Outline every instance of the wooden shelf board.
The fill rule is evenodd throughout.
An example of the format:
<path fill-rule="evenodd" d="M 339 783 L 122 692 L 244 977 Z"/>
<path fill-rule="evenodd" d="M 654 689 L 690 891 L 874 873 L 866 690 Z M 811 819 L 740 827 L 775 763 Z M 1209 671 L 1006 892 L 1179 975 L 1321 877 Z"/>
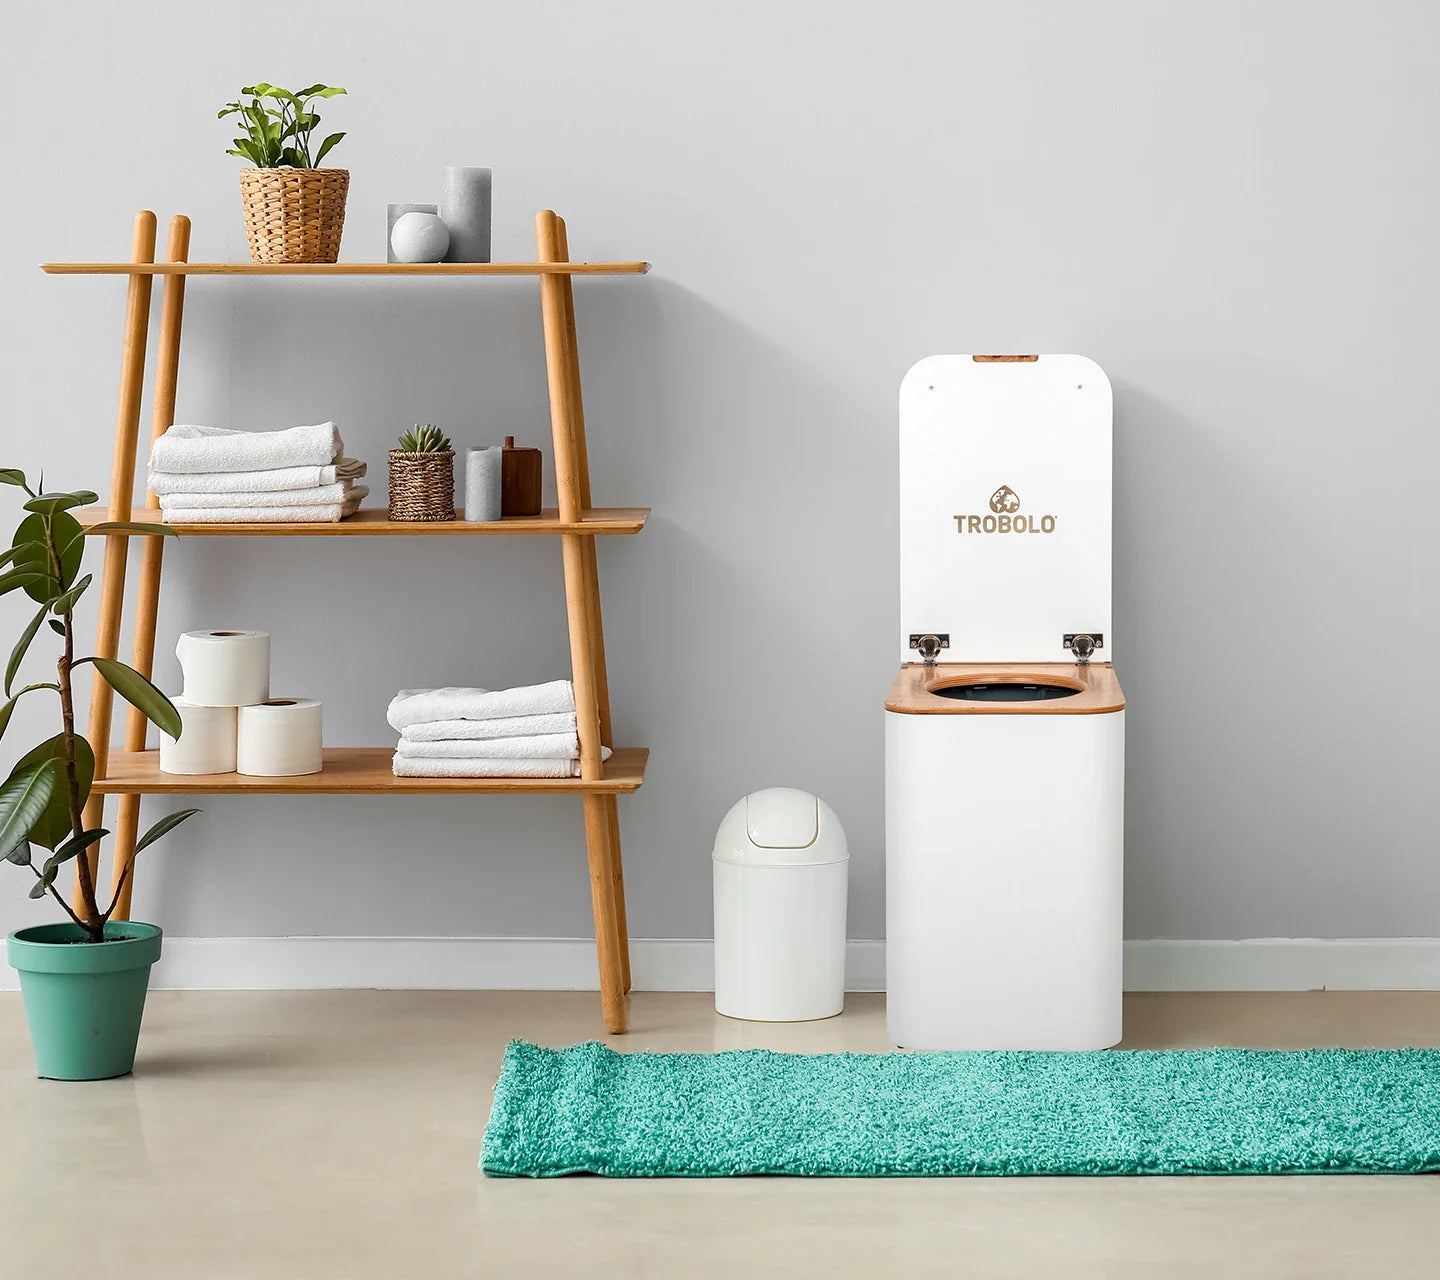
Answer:
<path fill-rule="evenodd" d="M 392 773 L 392 748 L 358 747 L 325 748 L 324 767 L 320 773 L 291 777 L 260 777 L 236 774 L 182 775 L 163 773 L 158 769 L 158 751 L 111 752 L 105 778 L 94 780 L 93 790 L 103 794 L 292 794 L 622 794 L 636 791 L 644 781 L 649 748 L 617 748 L 605 766 L 605 776 L 600 780 L 529 778 L 398 778 Z"/>
<path fill-rule="evenodd" d="M 455 276 L 632 275 L 648 273 L 651 264 L 643 261 L 618 261 L 614 262 L 413 263 L 384 263 L 350 262 L 301 264 L 276 264 L 245 262 L 56 262 L 40 264 L 43 272 L 54 275 L 106 275 L 340 276 L 451 277 Z"/>
<path fill-rule="evenodd" d="M 244 523 L 187 523 L 176 518 L 166 522 L 182 536 L 248 536 L 252 537 L 307 536 L 524 535 L 550 535 L 572 533 L 591 535 L 634 535 L 643 528 L 650 513 L 650 508 L 593 508 L 578 522 L 562 522 L 555 508 L 547 508 L 537 517 L 512 517 L 493 522 L 465 523 L 461 512 L 453 522 L 418 522 L 390 521 L 386 508 L 363 508 L 342 522 L 310 523 L 270 522 Z M 85 528 L 109 520 L 108 507 L 88 507 L 71 512 Z M 137 508 L 130 519 L 138 523 L 160 523 L 161 512 L 148 508 Z"/>

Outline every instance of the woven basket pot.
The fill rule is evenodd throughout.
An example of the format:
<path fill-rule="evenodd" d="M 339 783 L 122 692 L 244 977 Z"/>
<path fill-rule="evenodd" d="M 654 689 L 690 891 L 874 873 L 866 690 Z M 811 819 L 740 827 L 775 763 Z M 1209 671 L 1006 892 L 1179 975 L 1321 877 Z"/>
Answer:
<path fill-rule="evenodd" d="M 348 169 L 244 168 L 240 173 L 244 217 L 251 256 L 256 263 L 332 263 L 338 260 L 349 180 Z"/>
<path fill-rule="evenodd" d="M 389 491 L 388 514 L 391 521 L 451 521 L 456 518 L 454 504 L 454 451 L 415 453 L 392 449 L 389 453 Z"/>

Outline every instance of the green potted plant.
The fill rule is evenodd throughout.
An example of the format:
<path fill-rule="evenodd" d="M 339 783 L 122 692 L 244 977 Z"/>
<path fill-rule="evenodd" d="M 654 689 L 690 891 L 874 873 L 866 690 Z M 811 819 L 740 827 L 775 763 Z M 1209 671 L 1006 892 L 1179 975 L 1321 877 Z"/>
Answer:
<path fill-rule="evenodd" d="M 389 516 L 392 521 L 450 521 L 455 519 L 454 496 L 454 452 L 449 437 L 435 424 L 416 424 L 399 437 L 398 448 L 389 451 Z"/>
<path fill-rule="evenodd" d="M 241 188 L 246 228 L 252 260 L 262 263 L 331 263 L 338 259 L 349 179 L 349 170 L 319 167 L 327 154 L 346 134 L 332 132 L 312 153 L 311 136 L 321 120 L 313 107 L 316 101 L 346 94 L 346 89 L 318 84 L 294 92 L 263 82 L 241 89 L 242 100 L 225 104 L 217 118 L 237 116 L 244 136 L 236 137 L 227 153 L 249 161 L 253 167 L 241 169 Z"/>
<path fill-rule="evenodd" d="M 98 500 L 94 492 L 35 493 L 20 470 L 0 469 L 0 483 L 21 488 L 30 496 L 10 549 L 0 554 L 0 595 L 23 589 L 39 606 L 11 651 L 4 675 L 4 701 L 0 708 L 0 735 L 6 731 L 16 705 L 26 696 L 56 696 L 62 731 L 23 754 L 0 789 L 0 859 L 31 875 L 30 898 L 53 897 L 68 918 L 65 922 L 20 928 L 8 936 L 8 959 L 19 974 L 40 1077 L 73 1080 L 105 1078 L 128 1073 L 133 1065 L 151 965 L 160 955 L 161 930 L 154 925 L 111 919 L 131 864 L 124 866 L 109 904 L 102 910 L 97 899 L 94 860 L 107 829 L 85 829 L 83 818 L 96 764 L 90 743 L 76 730 L 72 681 L 76 667 L 92 664 L 115 691 L 171 737 L 179 737 L 183 727 L 177 709 L 149 680 L 124 663 L 96 656 L 75 657 L 73 608 L 92 580 L 89 574 L 78 578 L 87 536 L 69 510 Z M 54 678 L 15 687 L 19 670 L 43 625 L 62 638 Z M 135 844 L 137 854 L 198 810 L 188 809 L 162 817 Z M 168 536 L 175 531 L 162 525 L 112 522 L 92 526 L 92 530 Z M 77 893 L 74 907 L 54 886 L 63 865 L 76 863 Z"/>

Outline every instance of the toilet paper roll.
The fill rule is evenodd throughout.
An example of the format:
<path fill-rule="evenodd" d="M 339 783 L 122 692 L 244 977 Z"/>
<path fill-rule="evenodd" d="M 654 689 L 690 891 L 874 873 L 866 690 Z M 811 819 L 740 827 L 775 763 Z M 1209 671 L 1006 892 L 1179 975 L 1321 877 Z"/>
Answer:
<path fill-rule="evenodd" d="M 218 774 L 235 772 L 237 761 L 237 708 L 198 705 L 180 696 L 170 699 L 182 718 L 182 733 L 178 740 L 160 732 L 159 769 L 163 773 L 194 775 Z"/>
<path fill-rule="evenodd" d="M 269 697 L 269 634 L 260 630 L 217 630 L 188 631 L 180 636 L 176 650 L 184 675 L 183 697 L 196 706 L 241 706 L 263 702 Z"/>
<path fill-rule="evenodd" d="M 241 774 L 260 776 L 292 776 L 319 772 L 322 768 L 322 704 L 314 699 L 272 698 L 255 705 L 242 706 L 238 710 L 237 735 L 237 771 Z"/>
<path fill-rule="evenodd" d="M 498 446 L 484 448 L 470 448 L 466 454 L 466 482 L 464 504 L 464 517 L 467 522 L 490 522 L 500 520 L 502 515 L 502 479 L 503 449 Z"/>

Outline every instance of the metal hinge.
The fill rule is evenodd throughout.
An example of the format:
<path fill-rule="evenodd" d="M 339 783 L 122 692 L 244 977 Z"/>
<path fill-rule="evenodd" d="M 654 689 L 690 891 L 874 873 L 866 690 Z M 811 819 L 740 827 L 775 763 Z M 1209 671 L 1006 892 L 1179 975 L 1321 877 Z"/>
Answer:
<path fill-rule="evenodd" d="M 923 662 L 927 665 L 934 665 L 940 652 L 950 647 L 950 638 L 948 633 L 916 633 L 909 636 L 909 648 L 920 652 Z"/>
<path fill-rule="evenodd" d="M 1102 633 L 1068 633 L 1063 636 L 1063 648 L 1075 654 L 1077 665 L 1088 665 L 1093 651 L 1104 647 L 1104 637 Z"/>

